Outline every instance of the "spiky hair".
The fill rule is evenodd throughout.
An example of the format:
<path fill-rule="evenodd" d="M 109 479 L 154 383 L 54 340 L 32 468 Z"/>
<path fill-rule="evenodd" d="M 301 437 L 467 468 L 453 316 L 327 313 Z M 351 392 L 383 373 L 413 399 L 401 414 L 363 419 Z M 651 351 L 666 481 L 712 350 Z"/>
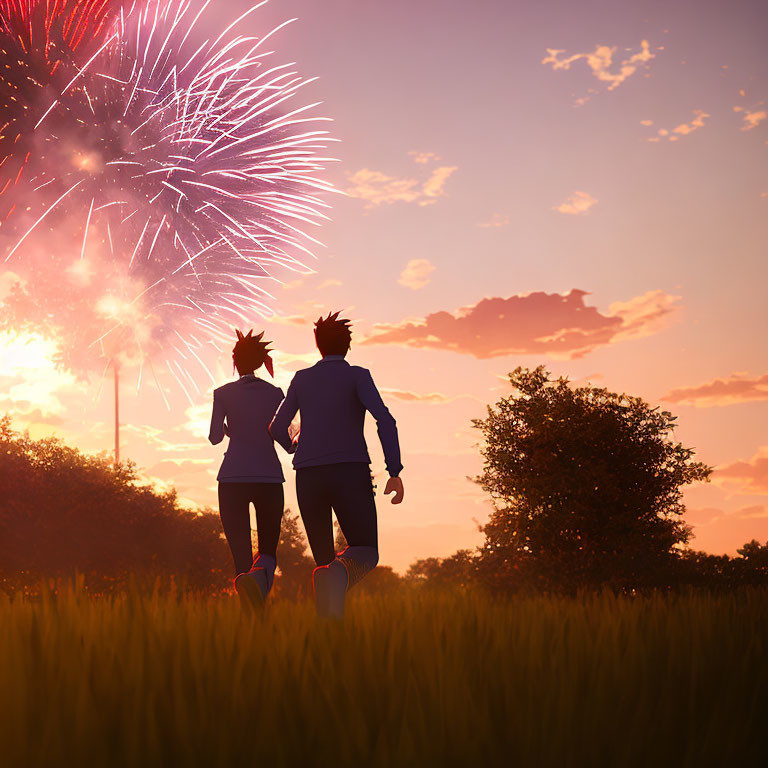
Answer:
<path fill-rule="evenodd" d="M 254 337 L 252 328 L 246 336 L 238 329 L 236 329 L 237 340 L 232 353 L 233 361 L 240 374 L 248 373 L 257 369 L 266 362 L 269 357 L 270 350 L 268 346 L 271 342 L 263 341 L 264 331 Z"/>
<path fill-rule="evenodd" d="M 320 317 L 315 323 L 314 332 L 317 346 L 322 355 L 336 354 L 345 355 L 349 349 L 351 342 L 350 320 L 338 317 L 341 312 L 330 313 L 326 318 Z"/>

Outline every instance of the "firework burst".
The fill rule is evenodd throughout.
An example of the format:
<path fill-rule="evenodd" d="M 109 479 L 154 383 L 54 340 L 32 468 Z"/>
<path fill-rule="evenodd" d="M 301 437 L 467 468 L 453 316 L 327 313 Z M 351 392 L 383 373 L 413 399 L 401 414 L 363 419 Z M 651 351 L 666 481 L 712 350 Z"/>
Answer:
<path fill-rule="evenodd" d="M 52 76 L 62 63 L 71 61 L 72 57 L 87 51 L 90 47 L 98 46 L 102 34 L 106 32 L 119 6 L 115 0 L 0 0 L 0 32 L 17 43 L 25 55 L 34 56 Z"/>
<path fill-rule="evenodd" d="M 39 207 L 27 206 L 24 227 L 7 254 L 29 269 L 26 287 L 16 291 L 16 317 L 32 314 L 33 292 L 45 299 L 37 314 L 64 328 L 71 351 L 68 364 L 82 367 L 96 341 L 105 356 L 142 361 L 161 355 L 181 384 L 197 386 L 183 360 L 198 359 L 200 345 L 230 335 L 232 325 L 256 314 L 269 315 L 267 284 L 280 269 L 303 269 L 301 262 L 318 242 L 306 231 L 326 218 L 323 194 L 332 188 L 321 176 L 330 159 L 322 154 L 330 140 L 312 111 L 316 104 L 292 106 L 298 90 L 307 83 L 288 65 L 271 65 L 265 44 L 277 29 L 260 38 L 236 33 L 257 5 L 212 40 L 199 36 L 210 1 L 196 7 L 188 0 L 151 0 L 120 15 L 113 34 L 56 94 L 36 121 L 34 150 L 28 160 Z M 40 287 L 53 262 L 58 273 L 51 291 Z M 51 252 L 51 232 L 60 245 Z M 71 288 L 62 292 L 62 280 Z"/>
<path fill-rule="evenodd" d="M 35 125 L 50 104 L 51 94 L 62 88 L 78 69 L 104 42 L 117 15 L 119 4 L 116 0 L 0 0 L 0 136 L 0 224 L 13 213 L 17 198 L 29 192 L 19 186 L 26 166 L 33 152 L 34 132 Z"/>

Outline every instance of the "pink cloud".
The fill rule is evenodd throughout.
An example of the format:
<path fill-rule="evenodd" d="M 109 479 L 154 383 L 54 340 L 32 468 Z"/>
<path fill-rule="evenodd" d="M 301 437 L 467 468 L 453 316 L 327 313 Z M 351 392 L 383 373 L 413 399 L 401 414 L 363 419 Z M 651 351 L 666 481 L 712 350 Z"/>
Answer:
<path fill-rule="evenodd" d="M 584 299 L 588 292 L 574 289 L 567 294 L 537 292 L 505 298 L 484 298 L 476 304 L 451 312 L 443 311 L 429 314 L 426 318 L 376 326 L 362 344 L 395 344 L 412 347 L 450 350 L 483 359 L 516 354 L 546 354 L 554 358 L 569 359 L 581 357 L 597 348 L 622 340 L 641 337 L 660 330 L 677 310 L 676 302 L 679 298 L 660 291 L 652 291 L 627 301 L 613 304 L 608 314 L 603 314 L 595 307 L 585 306 Z"/>
<path fill-rule="evenodd" d="M 693 526 L 693 538 L 689 545 L 694 549 L 705 551 L 714 554 L 723 554 L 736 555 L 736 551 L 749 541 L 755 539 L 764 542 L 768 541 L 768 505 L 753 505 L 728 512 L 718 508 L 709 507 L 688 509 L 685 516 L 685 521 Z"/>
<path fill-rule="evenodd" d="M 716 469 L 712 479 L 719 484 L 733 489 L 742 494 L 755 494 L 759 495 L 768 494 L 768 446 L 747 461 L 738 461 Z"/>
<path fill-rule="evenodd" d="M 751 377 L 745 374 L 735 373 L 725 379 L 718 379 L 696 386 L 675 388 L 661 398 L 665 401 L 700 407 L 724 406 L 739 403 L 762 401 L 768 400 L 768 374 L 757 377 Z"/>

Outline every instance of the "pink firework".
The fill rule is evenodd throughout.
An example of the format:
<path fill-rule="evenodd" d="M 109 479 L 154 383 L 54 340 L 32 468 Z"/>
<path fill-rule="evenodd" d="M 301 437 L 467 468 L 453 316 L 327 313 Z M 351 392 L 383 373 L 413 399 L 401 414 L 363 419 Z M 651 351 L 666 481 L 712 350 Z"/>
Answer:
<path fill-rule="evenodd" d="M 322 177 L 330 159 L 324 153 L 330 138 L 317 124 L 326 119 L 314 115 L 315 104 L 295 104 L 297 95 L 306 82 L 287 64 L 271 65 L 265 43 L 280 27 L 260 37 L 237 33 L 258 5 L 235 20 L 215 39 L 204 39 L 210 2 L 195 7 L 189 0 L 150 1 L 121 14 L 111 39 L 51 99 L 36 125 L 34 154 L 29 160 L 37 196 L 6 257 L 37 275 L 34 287 L 17 290 L 15 323 L 26 314 L 39 323 L 42 315 L 30 308 L 37 303 L 55 325 L 68 329 L 68 366 L 86 369 L 96 341 L 105 356 L 140 361 L 162 358 L 182 385 L 197 386 L 184 360 L 200 359 L 199 347 L 231 333 L 231 326 L 258 315 L 270 315 L 268 287 L 285 269 L 300 270 L 318 241 L 308 232 L 327 218 L 325 196 L 333 187 Z M 67 245 L 51 261 L 50 245 L 52 233 Z M 73 290 L 61 291 L 62 279 L 70 281 Z"/>

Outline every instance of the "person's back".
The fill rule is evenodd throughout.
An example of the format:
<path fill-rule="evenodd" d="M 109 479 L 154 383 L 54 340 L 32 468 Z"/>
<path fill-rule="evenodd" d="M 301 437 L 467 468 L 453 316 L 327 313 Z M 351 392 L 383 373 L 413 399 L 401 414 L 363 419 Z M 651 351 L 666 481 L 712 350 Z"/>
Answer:
<path fill-rule="evenodd" d="M 218 481 L 266 482 L 283 482 L 285 478 L 268 428 L 283 397 L 282 389 L 251 374 L 217 388 L 214 392 L 214 411 L 218 407 L 226 417 L 226 434 L 229 438 L 229 444 L 217 477 Z M 220 422 L 216 421 L 212 425 L 210 440 L 216 444 L 225 436 Z"/>
<path fill-rule="evenodd" d="M 370 409 L 380 428 L 389 439 L 396 430 L 395 420 L 378 397 L 370 372 L 365 368 L 350 365 L 339 355 L 328 355 L 311 368 L 297 372 L 292 385 L 295 390 L 296 402 L 301 415 L 301 435 L 294 459 L 294 468 L 349 462 L 371 462 L 364 437 L 365 411 Z M 394 463 L 399 463 L 399 457 L 387 456 Z M 395 475 L 400 469 L 389 465 Z"/>
<path fill-rule="evenodd" d="M 396 493 L 392 503 L 401 503 L 404 485 L 398 475 L 402 469 L 396 423 L 383 402 L 368 370 L 345 362 L 351 339 L 348 320 L 339 320 L 338 313 L 316 322 L 315 337 L 322 359 L 314 367 L 297 372 L 270 427 L 273 438 L 288 450 L 298 441 L 294 463 L 298 502 L 311 550 L 317 564 L 313 577 L 318 614 L 343 617 L 345 593 L 378 563 L 377 519 L 368 452 L 363 431 L 366 410 L 375 418 L 389 476 L 384 493 Z M 332 509 L 349 545 L 342 553 L 335 554 L 332 527 Z M 301 420 L 298 438 L 290 439 L 289 426 L 298 411 Z"/>
<path fill-rule="evenodd" d="M 251 604 L 262 605 L 271 587 L 276 567 L 276 555 L 284 504 L 283 484 L 284 477 L 268 427 L 283 396 L 281 389 L 257 377 L 254 372 L 263 365 L 273 374 L 271 357 L 262 333 L 254 337 L 251 330 L 246 337 L 238 330 L 238 340 L 233 351 L 233 363 L 240 375 L 239 379 L 215 389 L 209 439 L 211 443 L 218 444 L 228 435 L 229 443 L 217 477 L 220 516 L 235 566 L 235 589 Z M 259 550 L 257 556 L 253 558 L 249 509 L 252 503 L 256 513 Z"/>

